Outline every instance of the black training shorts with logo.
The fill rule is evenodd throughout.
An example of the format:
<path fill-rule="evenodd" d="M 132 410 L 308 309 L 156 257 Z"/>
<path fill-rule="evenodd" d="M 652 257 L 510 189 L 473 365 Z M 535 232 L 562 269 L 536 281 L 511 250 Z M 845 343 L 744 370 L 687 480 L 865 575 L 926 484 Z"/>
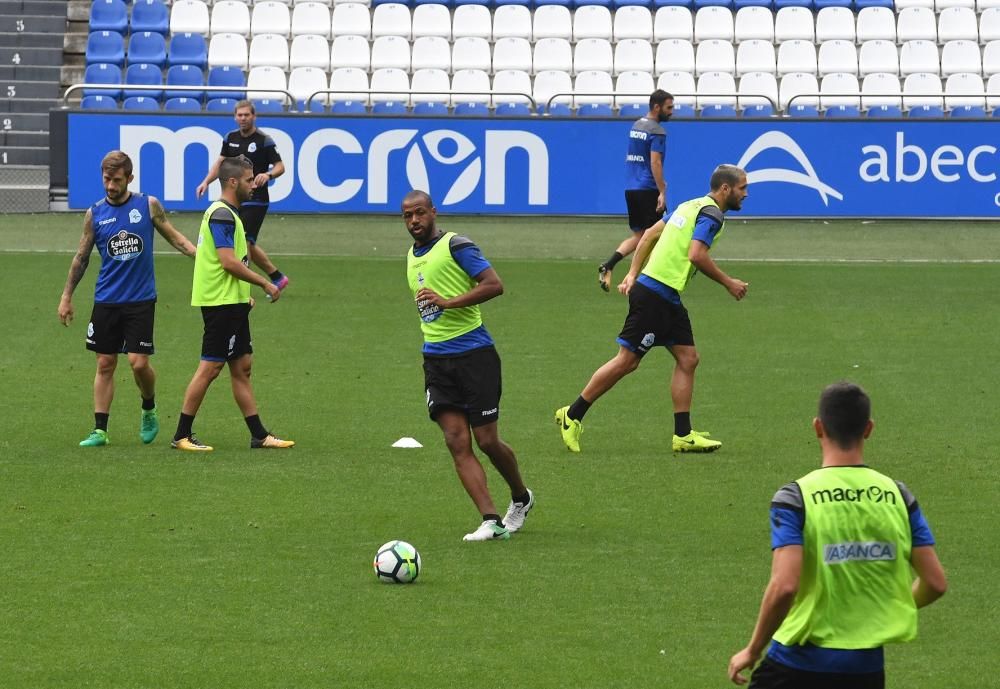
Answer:
<path fill-rule="evenodd" d="M 231 304 L 216 306 L 201 306 L 204 325 L 201 359 L 208 361 L 230 361 L 253 352 L 252 348 L 249 321 L 250 303 L 245 304 Z"/>
<path fill-rule="evenodd" d="M 748 689 L 883 689 L 885 685 L 884 671 L 873 673 L 828 673 L 812 672 L 795 669 L 776 662 L 766 656 L 753 673 Z"/>
<path fill-rule="evenodd" d="M 499 416 L 499 402 L 502 394 L 501 363 L 495 347 L 484 347 L 455 356 L 438 356 L 424 355 L 424 366 L 426 401 L 431 419 L 435 419 L 436 411 L 447 408 L 459 410 L 466 414 L 470 427 L 477 427 L 497 421 Z"/>
<path fill-rule="evenodd" d="M 87 330 L 86 341 L 86 348 L 97 353 L 104 354 L 134 353 L 148 355 L 154 354 L 153 334 L 154 330 L 155 300 L 122 304 L 109 304 L 95 303 Z"/>
<path fill-rule="evenodd" d="M 655 346 L 671 347 L 675 345 L 694 346 L 693 333 L 687 310 L 682 304 L 671 303 L 643 284 L 636 282 L 629 293 L 629 311 L 621 332 L 618 337 L 618 343 L 641 356 Z"/>
<path fill-rule="evenodd" d="M 625 196 L 629 219 L 629 228 L 635 232 L 642 232 L 657 223 L 661 218 L 662 214 L 657 211 L 658 190 L 641 189 L 637 190 L 625 190 Z"/>

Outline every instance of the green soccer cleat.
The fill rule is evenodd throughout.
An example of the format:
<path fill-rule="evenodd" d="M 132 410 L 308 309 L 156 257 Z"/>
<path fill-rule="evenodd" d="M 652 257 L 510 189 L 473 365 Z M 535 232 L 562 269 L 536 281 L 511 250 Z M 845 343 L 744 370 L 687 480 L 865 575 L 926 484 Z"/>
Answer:
<path fill-rule="evenodd" d="M 87 438 L 79 442 L 79 446 L 84 447 L 91 447 L 104 446 L 110 444 L 107 432 L 104 430 L 98 429 L 94 429 Z"/>
<path fill-rule="evenodd" d="M 144 444 L 150 444 L 157 437 L 159 430 L 158 411 L 155 408 L 142 411 L 139 434 L 141 439 Z"/>
<path fill-rule="evenodd" d="M 703 433 L 693 431 L 684 437 L 673 435 L 672 442 L 673 452 L 693 452 L 702 453 L 713 452 L 721 447 L 722 443 L 716 440 L 711 440 Z"/>
<path fill-rule="evenodd" d="M 582 430 L 582 422 L 568 417 L 569 406 L 566 406 L 555 411 L 555 420 L 560 429 L 561 434 L 563 441 L 568 449 L 572 452 L 578 453 L 581 451 L 579 441 Z"/>

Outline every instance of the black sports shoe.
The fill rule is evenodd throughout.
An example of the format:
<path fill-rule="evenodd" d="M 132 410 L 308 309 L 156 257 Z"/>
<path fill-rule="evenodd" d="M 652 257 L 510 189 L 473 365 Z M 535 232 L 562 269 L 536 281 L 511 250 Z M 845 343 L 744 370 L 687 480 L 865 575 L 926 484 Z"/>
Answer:
<path fill-rule="evenodd" d="M 610 288 L 612 276 L 612 271 L 603 263 L 598 266 L 599 278 L 599 285 L 604 292 L 610 292 Z"/>

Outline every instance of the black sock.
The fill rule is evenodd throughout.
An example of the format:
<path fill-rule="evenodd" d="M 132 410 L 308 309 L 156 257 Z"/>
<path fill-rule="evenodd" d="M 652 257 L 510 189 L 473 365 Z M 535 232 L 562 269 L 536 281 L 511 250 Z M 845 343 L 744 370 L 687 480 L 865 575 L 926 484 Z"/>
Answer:
<path fill-rule="evenodd" d="M 277 282 L 283 277 L 283 273 L 279 270 L 275 270 L 274 272 L 269 274 L 269 278 L 270 278 L 272 282 Z"/>
<path fill-rule="evenodd" d="M 567 416 L 571 419 L 582 421 L 585 415 L 591 406 L 592 402 L 587 402 L 581 395 L 572 403 L 567 412 Z"/>
<path fill-rule="evenodd" d="M 175 441 L 190 437 L 193 433 L 192 427 L 195 416 L 181 413 L 179 417 L 177 429 L 174 438 Z"/>
<path fill-rule="evenodd" d="M 608 270 L 612 270 L 616 265 L 619 262 L 625 257 L 617 251 L 615 251 L 611 257 L 603 264 Z"/>
<path fill-rule="evenodd" d="M 530 494 L 526 491 L 523 495 L 519 496 L 512 496 L 512 500 L 514 503 L 518 503 L 523 505 L 527 505 L 530 500 Z"/>
<path fill-rule="evenodd" d="M 96 413 L 96 411 L 94 415 L 95 419 L 95 429 L 106 431 L 108 430 L 109 413 Z"/>
<path fill-rule="evenodd" d="M 260 440 L 264 439 L 269 435 L 268 431 L 264 428 L 259 416 L 255 414 L 251 416 L 245 417 L 246 424 L 253 438 Z"/>
<path fill-rule="evenodd" d="M 145 411 L 155 409 L 155 395 L 147 399 L 142 397 L 142 409 Z"/>
<path fill-rule="evenodd" d="M 674 419 L 675 427 L 674 434 L 680 437 L 683 437 L 691 433 L 690 412 L 680 412 L 674 414 Z"/>
<path fill-rule="evenodd" d="M 498 526 L 504 526 L 499 515 L 495 514 L 483 514 L 483 521 L 495 520 Z"/>

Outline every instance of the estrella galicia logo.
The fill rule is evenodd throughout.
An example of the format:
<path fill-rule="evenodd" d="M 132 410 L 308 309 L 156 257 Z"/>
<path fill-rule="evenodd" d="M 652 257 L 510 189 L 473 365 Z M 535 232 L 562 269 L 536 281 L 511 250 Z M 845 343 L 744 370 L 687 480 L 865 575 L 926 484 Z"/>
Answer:
<path fill-rule="evenodd" d="M 736 165 L 747 171 L 747 183 L 770 182 L 782 182 L 806 187 L 817 191 L 825 206 L 829 206 L 829 196 L 841 202 L 844 195 L 820 180 L 813 166 L 800 146 L 789 135 L 779 131 L 769 131 L 759 136 L 746 150 Z M 751 171 L 746 168 L 756 156 L 769 149 L 777 149 L 785 151 L 795 159 L 802 168 L 802 172 L 790 169 L 772 168 Z"/>
<path fill-rule="evenodd" d="M 143 241 L 141 237 L 135 234 L 130 233 L 123 229 L 109 239 L 107 243 L 107 253 L 110 258 L 117 261 L 126 261 L 134 259 L 142 253 L 143 249 Z"/>

